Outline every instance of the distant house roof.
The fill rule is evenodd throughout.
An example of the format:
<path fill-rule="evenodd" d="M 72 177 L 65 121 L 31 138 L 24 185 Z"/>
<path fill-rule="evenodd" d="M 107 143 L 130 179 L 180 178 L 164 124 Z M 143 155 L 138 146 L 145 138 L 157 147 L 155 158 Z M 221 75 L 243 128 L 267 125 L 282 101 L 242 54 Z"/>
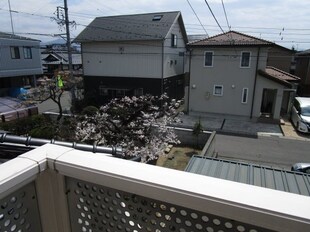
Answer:
<path fill-rule="evenodd" d="M 239 32 L 234 31 L 231 31 L 224 33 L 207 38 L 187 44 L 191 47 L 208 46 L 272 46 L 275 44 L 273 43 L 268 41 L 244 34 Z"/>
<path fill-rule="evenodd" d="M 185 170 L 185 171 L 198 174 L 233 181 L 277 190 L 303 195 L 310 196 L 310 175 L 294 172 L 277 169 L 256 165 L 232 161 L 199 156 L 196 155 L 192 157 Z"/>
<path fill-rule="evenodd" d="M 4 39 L 11 39 L 22 40 L 37 41 L 39 42 L 41 40 L 37 40 L 30 38 L 24 37 L 13 34 L 6 33 L 2 32 L 0 32 L 0 40 L 1 38 Z"/>
<path fill-rule="evenodd" d="M 56 51 L 44 54 L 41 54 L 42 64 L 60 64 L 60 63 L 64 64 L 68 64 L 68 53 L 66 52 L 54 52 Z M 80 53 L 72 53 L 72 64 L 77 65 L 82 64 L 82 60 L 81 55 Z"/>
<path fill-rule="evenodd" d="M 146 40 L 163 40 L 167 35 L 171 27 L 177 20 L 180 24 L 183 37 L 187 44 L 187 37 L 182 17 L 179 11 L 174 12 L 165 12 L 153 13 L 130 15 L 113 16 L 105 17 L 98 17 L 93 20 L 77 37 L 73 42 L 80 42 L 105 41 L 105 42 L 112 41 L 123 41 Z"/>
<path fill-rule="evenodd" d="M 300 81 L 300 78 L 296 76 L 283 71 L 274 67 L 268 66 L 267 66 L 265 70 L 260 70 L 258 71 L 262 76 L 271 80 L 279 83 L 286 86 L 290 87 L 292 86 L 291 84 L 292 82 L 295 83 Z"/>
<path fill-rule="evenodd" d="M 303 56 L 308 55 L 310 54 L 310 49 L 308 49 L 301 52 L 299 52 L 295 55 L 299 56 Z"/>

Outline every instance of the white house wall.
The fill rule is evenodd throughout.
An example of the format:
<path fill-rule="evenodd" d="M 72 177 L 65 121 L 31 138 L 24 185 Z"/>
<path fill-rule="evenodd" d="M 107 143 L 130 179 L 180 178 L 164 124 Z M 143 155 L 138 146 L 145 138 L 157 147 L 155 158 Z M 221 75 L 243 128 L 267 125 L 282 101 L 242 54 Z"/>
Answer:
<path fill-rule="evenodd" d="M 0 78 L 3 77 L 24 76 L 42 74 L 41 56 L 40 53 L 39 41 L 27 40 L 8 39 L 0 39 Z M 10 47 L 12 46 L 19 47 L 20 59 L 12 59 L 11 54 Z M 23 47 L 31 47 L 32 59 L 24 59 Z"/>
<path fill-rule="evenodd" d="M 185 51 L 186 51 L 184 39 L 182 34 L 181 31 L 180 25 L 177 20 L 171 27 L 171 29 L 167 35 L 164 42 L 164 64 L 163 62 L 164 68 L 164 77 L 169 77 L 183 74 L 184 72 L 184 67 L 186 56 L 185 58 Z M 172 34 L 178 35 L 177 36 L 177 47 L 171 47 L 171 42 Z M 180 54 L 180 52 L 184 54 L 182 57 Z"/>
<path fill-rule="evenodd" d="M 258 48 L 254 47 L 247 48 L 194 48 L 192 52 L 190 74 L 190 88 L 189 111 L 213 113 L 247 116 L 251 116 L 251 108 L 254 84 L 255 79 Z M 241 51 L 251 51 L 250 68 L 240 68 Z M 210 51 L 214 52 L 213 63 L 213 67 L 204 67 L 204 51 Z M 266 65 L 267 49 L 261 47 L 258 69 L 264 69 Z M 223 85 L 223 96 L 213 96 L 214 85 Z M 248 88 L 248 96 L 247 103 L 241 103 L 243 88 Z"/>
<path fill-rule="evenodd" d="M 159 78 L 162 78 L 162 67 L 161 63 L 162 57 L 162 41 L 136 41 L 134 42 L 101 42 L 83 43 L 82 47 L 84 75 L 89 76 L 123 77 Z"/>

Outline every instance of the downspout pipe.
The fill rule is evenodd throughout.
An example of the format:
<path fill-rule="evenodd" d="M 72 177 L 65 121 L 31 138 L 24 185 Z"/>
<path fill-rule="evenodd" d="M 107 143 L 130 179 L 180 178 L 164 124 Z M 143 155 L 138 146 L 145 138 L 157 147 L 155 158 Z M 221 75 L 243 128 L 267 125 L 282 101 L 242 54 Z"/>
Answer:
<path fill-rule="evenodd" d="M 258 47 L 257 58 L 256 62 L 255 75 L 253 90 L 252 102 L 251 106 L 251 110 L 250 119 L 254 118 L 253 117 L 254 101 L 255 99 L 256 89 L 258 74 L 258 66 L 260 54 L 260 47 Z"/>
<path fill-rule="evenodd" d="M 191 87 L 190 83 L 191 85 L 190 81 L 191 73 L 192 55 L 192 49 L 189 49 L 189 68 L 188 83 L 188 87 L 187 102 L 187 114 L 189 114 L 190 104 L 190 85 Z"/>
<path fill-rule="evenodd" d="M 161 81 L 161 95 L 164 94 L 164 64 L 165 66 L 164 59 L 164 51 L 165 39 L 163 39 L 162 44 L 162 66 Z"/>

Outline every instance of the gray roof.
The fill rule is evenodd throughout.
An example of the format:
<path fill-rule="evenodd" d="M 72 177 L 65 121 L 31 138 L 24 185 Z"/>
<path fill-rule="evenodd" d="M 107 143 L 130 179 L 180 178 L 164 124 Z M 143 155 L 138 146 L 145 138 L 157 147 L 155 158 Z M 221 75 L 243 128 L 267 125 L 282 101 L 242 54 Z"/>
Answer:
<path fill-rule="evenodd" d="M 67 64 L 69 63 L 68 54 L 67 52 L 54 52 L 56 51 L 45 54 L 41 54 L 42 64 L 58 64 L 62 63 L 63 64 Z M 80 53 L 72 53 L 72 64 L 77 65 L 82 64 L 82 60 L 81 55 Z M 52 61 L 51 61 L 47 59 L 50 55 L 51 56 L 55 59 Z"/>
<path fill-rule="evenodd" d="M 174 22 L 179 21 L 185 42 L 187 42 L 187 38 L 183 21 L 181 14 L 178 10 L 174 12 L 165 12 L 153 13 L 130 15 L 113 16 L 105 17 L 98 17 L 93 20 L 77 37 L 74 41 L 75 42 L 108 41 L 122 41 L 145 40 L 163 40 L 167 35 L 171 27 Z M 160 20 L 153 20 L 155 16 L 161 16 Z"/>
<path fill-rule="evenodd" d="M 0 32 L 0 39 L 9 39 L 24 40 L 37 41 L 41 41 L 39 40 L 38 40 L 30 38 L 20 36 L 13 34 L 8 33 Z"/>
<path fill-rule="evenodd" d="M 310 53 L 310 49 L 308 49 L 297 53 L 298 57 L 300 54 L 301 56 L 305 55 L 309 55 Z"/>
<path fill-rule="evenodd" d="M 186 168 L 185 171 L 212 177 L 248 184 L 297 194 L 308 196 L 310 196 L 310 175 L 305 174 L 301 173 L 282 170 L 273 168 L 250 164 L 225 160 L 206 157 L 195 155 L 191 159 Z"/>

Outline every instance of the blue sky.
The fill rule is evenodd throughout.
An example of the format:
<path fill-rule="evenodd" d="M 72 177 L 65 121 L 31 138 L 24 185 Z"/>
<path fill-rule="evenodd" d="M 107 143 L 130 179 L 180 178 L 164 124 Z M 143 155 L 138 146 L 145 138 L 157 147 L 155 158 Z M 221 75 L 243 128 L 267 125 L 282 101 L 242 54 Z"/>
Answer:
<path fill-rule="evenodd" d="M 310 49 L 310 0 L 223 0 L 231 29 L 272 41 L 289 48 L 293 46 L 299 50 Z M 213 18 L 204 0 L 157 0 L 155 1 L 145 0 L 68 0 L 68 4 L 70 16 L 70 20 L 77 22 L 77 26 L 71 29 L 71 33 L 73 38 L 79 34 L 81 30 L 97 16 L 104 16 L 155 12 L 166 11 L 181 11 L 188 34 L 203 34 L 205 33 L 189 5 L 188 1 L 190 2 L 207 32 L 210 36 L 221 33 L 220 29 Z M 63 32 L 54 21 L 49 18 L 54 16 L 57 6 L 63 6 L 63 0 L 46 0 L 42 1 L 36 0 L 10 0 L 13 19 L 14 31 L 17 33 L 27 33 L 58 34 Z M 7 32 L 11 32 L 11 27 L 8 6 L 8 0 L 0 0 L 0 31 Z M 224 31 L 228 30 L 221 0 L 207 0 L 210 6 Z M 43 41 L 54 40 L 52 36 L 38 36 L 26 34 L 21 35 L 38 39 Z"/>

